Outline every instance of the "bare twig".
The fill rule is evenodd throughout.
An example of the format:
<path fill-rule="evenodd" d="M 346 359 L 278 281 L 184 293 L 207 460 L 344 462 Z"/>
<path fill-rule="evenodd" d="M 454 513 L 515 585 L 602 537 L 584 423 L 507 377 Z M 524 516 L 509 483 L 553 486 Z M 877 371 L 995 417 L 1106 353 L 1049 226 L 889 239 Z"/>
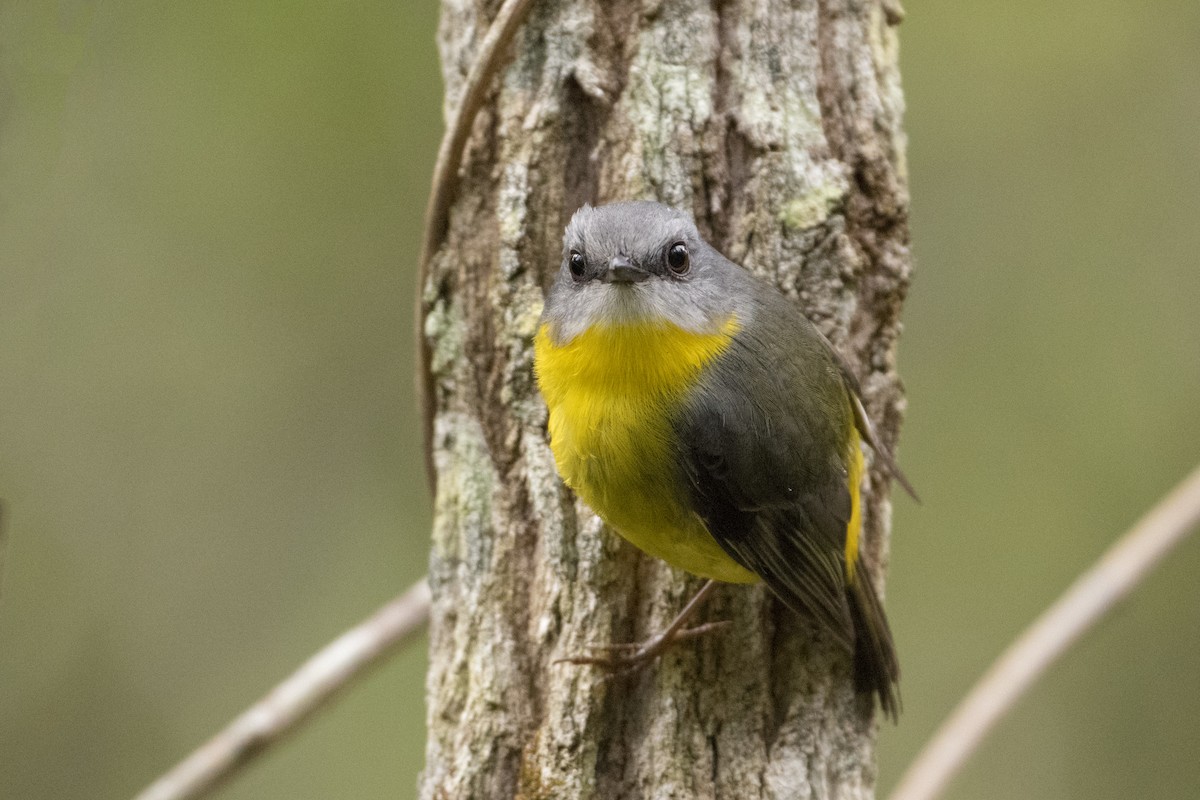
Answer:
<path fill-rule="evenodd" d="M 295 729 L 315 711 L 327 703 L 337 692 L 406 643 L 429 621 L 430 593 L 427 580 L 423 579 L 361 623 L 343 634 L 320 651 L 223 730 L 143 791 L 135 800 L 182 800 L 201 797 L 221 783 L 267 748 Z"/>
<path fill-rule="evenodd" d="M 474 119 L 484 101 L 493 76 L 499 71 L 506 51 L 532 4 L 532 0 L 506 0 L 494 19 L 478 48 L 478 55 L 467 76 L 455 113 L 442 139 L 433 173 L 430 197 L 426 208 L 424 233 L 419 261 L 415 319 L 419 359 L 416 377 L 423 416 L 426 465 L 429 485 L 435 487 L 436 479 L 432 461 L 432 437 L 433 411 L 432 386 L 429 377 L 431 354 L 423 332 L 424 313 L 422 297 L 431 259 L 441 244 L 447 230 L 449 209 L 466 145 Z"/>
<path fill-rule="evenodd" d="M 1200 471 L 1199 467 L 1125 535 L 1007 650 L 964 700 L 906 772 L 890 800 L 930 800 L 938 795 L 979 745 L 984 736 L 1061 654 L 1135 587 L 1150 569 L 1200 524 Z M 430 591 L 424 578 L 373 615 L 332 642 L 227 727 L 140 794 L 135 800 L 186 800 L 203 796 L 297 727 L 347 685 L 409 641 L 429 620 Z"/>
<path fill-rule="evenodd" d="M 1084 574 L 1006 650 L 955 709 L 905 773 L 889 800 L 930 800 L 938 795 L 974 752 L 986 734 L 1003 717 L 1054 661 L 1137 585 L 1153 567 L 1200 524 L 1200 467 L 1197 468 L 1100 558 L 1096 564 Z"/>

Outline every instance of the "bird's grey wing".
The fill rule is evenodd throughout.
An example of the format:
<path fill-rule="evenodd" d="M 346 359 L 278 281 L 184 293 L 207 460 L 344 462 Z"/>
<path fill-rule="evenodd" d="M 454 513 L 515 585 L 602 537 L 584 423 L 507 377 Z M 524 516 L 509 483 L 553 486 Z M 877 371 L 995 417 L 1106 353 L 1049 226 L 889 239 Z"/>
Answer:
<path fill-rule="evenodd" d="M 846 593 L 845 536 L 852 509 L 848 478 L 835 431 L 826 430 L 829 410 L 814 405 L 812 396 L 804 406 L 777 387 L 745 387 L 745 369 L 728 372 L 717 366 L 703 388 L 693 393 L 676 423 L 676 439 L 680 448 L 678 459 L 693 505 L 713 537 L 733 559 L 762 578 L 780 599 L 792 609 L 811 618 L 852 651 L 854 644 L 854 628 Z M 787 374 L 775 376 L 789 386 Z M 842 407 L 848 423 L 849 407 Z"/>

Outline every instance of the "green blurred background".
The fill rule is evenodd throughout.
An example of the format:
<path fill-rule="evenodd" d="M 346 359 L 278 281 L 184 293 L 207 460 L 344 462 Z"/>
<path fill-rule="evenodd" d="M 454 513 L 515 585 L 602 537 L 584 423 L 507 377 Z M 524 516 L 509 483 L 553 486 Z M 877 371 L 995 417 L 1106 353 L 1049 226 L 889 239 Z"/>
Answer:
<path fill-rule="evenodd" d="M 441 128 L 433 3 L 309 4 L 0 2 L 0 487 L 11 521 L 0 612 L 0 798 L 125 798 L 210 734 L 327 640 L 425 572 L 428 512 L 411 391 L 413 267 L 431 166 Z M 905 668 L 903 720 L 880 734 L 881 787 L 889 787 L 930 731 L 1007 641 L 1198 459 L 1200 434 L 1200 3 L 1073 0 L 995 4 L 911 0 L 902 35 L 917 269 L 900 357 L 911 399 L 901 458 L 923 492 L 923 507 L 898 498 L 889 605 Z M 1195 797 L 1200 788 L 1200 543 L 1190 541 L 1133 599 L 1069 655 L 997 731 L 949 796 L 961 798 Z M 423 647 L 401 655 L 222 793 L 223 798 L 412 798 L 423 750 Z"/>

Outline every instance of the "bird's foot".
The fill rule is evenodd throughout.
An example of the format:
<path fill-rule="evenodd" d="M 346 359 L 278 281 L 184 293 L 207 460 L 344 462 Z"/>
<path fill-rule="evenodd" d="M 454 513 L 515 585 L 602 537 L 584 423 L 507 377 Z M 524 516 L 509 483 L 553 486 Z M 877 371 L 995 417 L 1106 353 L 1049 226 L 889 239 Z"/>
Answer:
<path fill-rule="evenodd" d="M 553 663 L 566 663 L 595 666 L 618 675 L 629 674 L 638 671 L 651 663 L 668 648 L 677 642 L 697 637 L 729 624 L 729 620 L 706 623 L 689 628 L 683 627 L 687 620 L 714 589 L 716 584 L 710 580 L 691 600 L 683 610 L 665 630 L 643 642 L 588 646 L 598 655 L 584 655 L 558 659 Z"/>
<path fill-rule="evenodd" d="M 672 631 L 668 630 L 640 643 L 624 643 L 588 646 L 589 650 L 595 651 L 598 655 L 583 655 L 558 659 L 553 663 L 565 663 L 595 666 L 615 673 L 624 674 L 635 672 L 647 666 L 670 647 L 679 642 L 698 637 L 730 624 L 729 619 Z"/>

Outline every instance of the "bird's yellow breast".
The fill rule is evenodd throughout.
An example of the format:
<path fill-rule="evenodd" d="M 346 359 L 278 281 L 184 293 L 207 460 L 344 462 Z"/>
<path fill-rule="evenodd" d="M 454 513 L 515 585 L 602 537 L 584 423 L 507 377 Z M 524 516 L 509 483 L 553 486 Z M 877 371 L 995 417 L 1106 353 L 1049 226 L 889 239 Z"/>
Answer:
<path fill-rule="evenodd" d="M 755 582 L 757 577 L 730 558 L 710 536 L 699 517 L 690 509 L 685 489 L 679 485 L 672 454 L 671 415 L 708 364 L 728 347 L 739 327 L 732 316 L 714 333 L 693 333 L 670 324 L 642 323 L 592 327 L 569 341 L 557 345 L 544 323 L 535 339 L 536 372 L 548 408 L 551 447 L 562 479 L 611 526 L 641 549 L 689 572 L 730 582 Z"/>

